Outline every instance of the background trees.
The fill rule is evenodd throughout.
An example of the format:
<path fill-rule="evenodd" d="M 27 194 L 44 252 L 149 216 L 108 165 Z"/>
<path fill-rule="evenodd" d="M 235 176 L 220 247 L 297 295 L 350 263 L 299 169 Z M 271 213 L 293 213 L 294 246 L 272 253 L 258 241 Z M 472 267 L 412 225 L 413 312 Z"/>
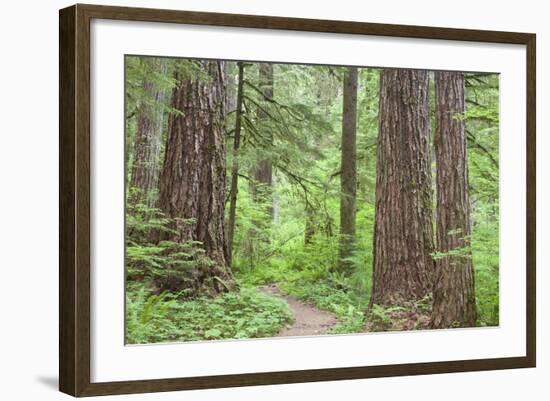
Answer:
<path fill-rule="evenodd" d="M 268 63 L 261 63 L 259 66 L 259 75 L 258 86 L 260 90 L 261 98 L 257 108 L 258 126 L 262 133 L 262 138 L 263 146 L 259 147 L 261 158 L 257 161 L 257 165 L 254 169 L 253 179 L 251 189 L 254 196 L 258 199 L 263 199 L 267 204 L 267 209 L 269 217 L 273 218 L 272 192 L 273 170 L 273 164 L 270 156 L 274 143 L 274 136 L 270 126 L 269 102 L 273 101 L 274 85 L 273 65 Z"/>
<path fill-rule="evenodd" d="M 165 89 L 158 81 L 158 77 L 167 73 L 167 61 L 162 59 L 143 59 L 141 63 L 147 74 L 142 84 L 143 96 L 141 96 L 134 112 L 137 116 L 137 128 L 134 143 L 132 168 L 130 185 L 135 191 L 132 195 L 132 202 L 142 200 L 149 206 L 153 206 L 153 193 L 157 190 L 160 169 L 161 165 L 160 161 L 161 151 L 162 131 L 164 123 L 164 113 Z"/>
<path fill-rule="evenodd" d="M 239 157 L 239 151 L 241 140 L 242 115 L 243 101 L 244 70 L 244 66 L 243 62 L 238 62 L 238 71 L 237 96 L 235 114 L 235 123 L 232 160 L 231 175 L 231 183 L 229 197 L 230 195 L 227 242 L 228 249 L 227 256 L 229 264 L 231 266 L 234 233 L 235 227 L 236 209 L 238 190 L 238 185 L 239 165 L 238 161 Z"/>
<path fill-rule="evenodd" d="M 129 342 L 141 342 L 225 338 L 244 338 L 272 335 L 293 319 L 283 301 L 261 291 L 261 286 L 276 284 L 281 294 L 289 294 L 336 316 L 338 323 L 329 330 L 334 333 L 498 324 L 498 75 L 478 73 L 433 73 L 428 71 L 128 57 L 126 61 L 127 224 L 126 249 Z M 141 184 L 140 169 L 154 178 L 148 184 Z"/>
<path fill-rule="evenodd" d="M 251 95 L 248 99 L 252 104 L 249 112 L 254 114 L 255 119 L 252 131 L 256 132 L 255 137 L 257 141 L 253 146 L 255 155 L 250 169 L 249 190 L 258 212 L 253 220 L 249 232 L 246 247 L 250 262 L 254 259 L 254 254 L 269 241 L 269 229 L 274 216 L 273 179 L 273 163 L 272 159 L 274 144 L 273 124 L 277 122 L 277 118 L 269 112 L 275 110 L 270 106 L 273 101 L 274 85 L 273 65 L 268 63 L 260 63 L 258 67 L 258 80 L 254 82 L 249 80 L 246 85 L 256 96 Z"/>
<path fill-rule="evenodd" d="M 348 67 L 344 74 L 343 97 L 342 132 L 341 151 L 341 188 L 340 213 L 340 270 L 349 273 L 352 267 L 352 263 L 350 259 L 353 255 L 355 240 L 356 196 L 357 179 L 356 162 L 356 145 L 357 111 L 358 70 L 354 67 Z"/>

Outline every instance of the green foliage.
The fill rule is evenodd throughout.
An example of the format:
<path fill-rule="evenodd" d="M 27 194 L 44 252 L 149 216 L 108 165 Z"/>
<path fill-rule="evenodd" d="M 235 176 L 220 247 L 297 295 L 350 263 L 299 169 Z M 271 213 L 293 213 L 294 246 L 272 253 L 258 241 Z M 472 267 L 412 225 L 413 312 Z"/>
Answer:
<path fill-rule="evenodd" d="M 126 274 L 127 280 L 144 280 L 153 281 L 159 289 L 183 290 L 177 294 L 181 296 L 191 295 L 191 285 L 184 285 L 188 281 L 193 281 L 192 272 L 198 269 L 204 269 L 210 267 L 213 263 L 204 253 L 199 241 L 185 241 L 155 240 L 161 235 L 175 233 L 173 228 L 176 223 L 183 225 L 192 223 L 191 219 L 168 219 L 161 210 L 149 207 L 141 203 L 134 204 L 128 202 L 127 208 L 126 231 Z"/>
<path fill-rule="evenodd" d="M 376 182 L 376 147 L 378 132 L 379 69 L 365 68 L 360 70 L 358 95 L 356 237 L 349 271 L 338 271 L 340 186 L 342 98 L 342 67 L 274 64 L 274 99 L 265 99 L 260 88 L 258 63 L 247 63 L 245 70 L 244 101 L 240 148 L 238 153 L 239 181 L 232 268 L 241 290 L 211 298 L 174 290 L 163 292 L 158 280 L 187 280 L 189 272 L 210 266 L 212 262 L 205 256 L 200 243 L 192 241 L 159 241 L 162 233 L 172 233 L 175 224 L 185 224 L 191 221 L 169 219 L 159 210 L 144 204 L 155 204 L 157 194 L 153 193 L 149 202 L 127 203 L 127 341 L 131 343 L 265 337 L 275 334 L 292 319 L 288 307 L 282 300 L 257 292 L 257 287 L 275 282 L 282 292 L 335 315 L 339 322 L 328 331 L 333 334 L 373 331 L 422 329 L 428 327 L 431 304 L 430 298 L 398 307 L 369 306 L 372 272 Z M 472 232 L 465 246 L 446 253 L 434 253 L 433 257 L 471 257 L 475 268 L 478 326 L 493 326 L 499 323 L 499 104 L 497 75 L 466 74 L 466 112 L 456 117 L 465 120 L 468 143 L 468 169 Z M 154 104 L 142 87 L 145 79 L 168 92 L 175 86 L 175 75 L 205 78 L 199 64 L 190 60 L 167 60 L 165 73 L 159 74 L 156 61 L 127 56 L 127 143 L 132 143 L 136 126 L 135 112 L 142 105 L 162 108 L 165 113 L 178 113 L 165 102 Z M 273 187 L 256 183 L 255 172 L 259 164 L 267 159 L 273 165 Z M 231 144 L 235 123 L 235 111 L 230 109 L 226 123 L 227 143 Z M 228 94 L 236 81 L 236 63 L 228 63 Z M 227 145 L 226 174 L 230 178 L 233 153 Z M 433 133 L 435 128 L 435 106 L 432 92 L 430 116 Z M 130 147 L 127 164 L 131 166 L 132 156 Z M 137 194 L 129 187 L 128 198 Z M 306 232 L 312 235 L 306 243 Z"/>
<path fill-rule="evenodd" d="M 400 305 L 382 306 L 374 303 L 367 313 L 367 330 L 375 332 L 382 331 L 393 331 L 414 330 L 425 329 L 429 328 L 431 316 L 432 298 L 430 294 L 422 299 L 414 302 L 409 302 Z"/>
<path fill-rule="evenodd" d="M 476 228 L 473 232 L 472 244 L 473 262 L 475 270 L 476 299 L 477 303 L 478 319 L 478 324 L 482 326 L 497 326 L 499 323 L 499 252 L 498 221 L 491 220 L 485 223 L 479 222 Z"/>
<path fill-rule="evenodd" d="M 374 304 L 370 310 L 370 314 L 369 318 L 371 325 L 376 329 L 372 331 L 386 331 L 391 330 L 394 324 L 394 320 L 392 317 L 392 313 L 404 311 L 404 308 L 397 306 L 386 308 L 376 304 Z"/>
<path fill-rule="evenodd" d="M 340 323 L 330 329 L 330 333 L 347 333 L 363 331 L 365 311 L 368 300 L 367 294 L 362 281 L 358 280 L 356 275 L 349 276 L 333 271 L 338 261 L 338 244 L 337 237 L 332 238 L 329 243 L 325 238 L 318 238 L 304 249 L 302 236 L 293 244 L 283 247 L 276 258 L 270 258 L 268 262 L 258 265 L 252 270 L 240 270 L 239 277 L 243 285 L 253 287 L 270 283 L 279 283 L 279 287 L 282 292 L 295 297 L 322 310 L 333 312 Z"/>
<path fill-rule="evenodd" d="M 333 274 L 330 274 L 322 280 L 311 280 L 303 279 L 281 285 L 282 290 L 321 309 L 334 313 L 339 323 L 330 329 L 329 333 L 337 334 L 346 333 L 360 332 L 364 331 L 366 300 L 361 294 L 354 291 L 348 286 L 348 282 L 345 278 L 337 277 Z"/>
<path fill-rule="evenodd" d="M 170 311 L 171 307 L 175 305 L 176 301 L 170 298 L 169 294 L 165 292 L 159 295 L 148 295 L 148 290 L 144 287 L 140 287 L 136 290 L 132 290 L 128 287 L 126 293 L 126 342 L 132 344 L 150 342 L 151 339 L 163 339 L 168 337 L 174 328 L 172 322 L 165 318 Z"/>
<path fill-rule="evenodd" d="M 499 163 L 499 79 L 498 75 L 473 75 L 467 75 L 466 85 L 467 91 L 467 109 L 465 115 L 468 142 L 469 182 L 470 186 L 471 216 L 473 226 L 471 238 L 472 258 L 475 271 L 476 300 L 478 315 L 478 325 L 485 326 L 494 326 L 499 324 Z"/>
<path fill-rule="evenodd" d="M 471 259 L 471 246 L 465 246 L 463 247 L 457 247 L 450 250 L 446 252 L 433 252 L 431 255 L 433 260 L 437 261 L 443 259 L 448 258 L 451 260 L 451 264 L 456 263 L 462 259 Z"/>
<path fill-rule="evenodd" d="M 129 287 L 126 300 L 127 320 L 126 341 L 131 344 L 204 340 L 212 340 L 267 337 L 274 335 L 286 324 L 292 321 L 292 315 L 286 302 L 251 289 L 243 289 L 238 292 L 225 293 L 213 299 L 202 297 L 182 302 L 166 291 L 160 295 L 149 295 L 145 287 Z"/>

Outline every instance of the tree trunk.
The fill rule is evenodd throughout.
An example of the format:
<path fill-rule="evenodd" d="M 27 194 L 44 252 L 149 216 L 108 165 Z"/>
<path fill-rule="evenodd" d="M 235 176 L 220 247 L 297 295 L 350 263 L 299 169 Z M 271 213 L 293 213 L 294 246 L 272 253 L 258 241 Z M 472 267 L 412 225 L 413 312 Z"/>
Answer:
<path fill-rule="evenodd" d="M 465 111 L 464 74 L 459 72 L 435 72 L 436 114 L 437 124 L 435 142 L 437 170 L 437 239 L 436 272 L 433 297 L 432 328 L 471 327 L 476 325 L 476 312 L 474 274 L 471 255 L 470 240 L 471 231 L 468 186 L 467 143 L 464 120 L 460 116 Z"/>
<path fill-rule="evenodd" d="M 232 277 L 228 262 L 224 225 L 225 147 L 224 129 L 225 117 L 225 101 L 224 62 L 200 61 L 199 65 L 203 74 L 199 76 L 176 76 L 177 83 L 172 95 L 172 107 L 180 112 L 171 114 L 169 120 L 169 129 L 164 166 L 161 176 L 160 186 L 159 207 L 170 217 L 176 219 L 175 232 L 162 235 L 174 241 L 184 242 L 191 241 L 199 241 L 207 256 L 214 263 L 193 272 L 194 286 L 199 287 L 208 287 L 216 292 L 220 292 L 232 287 Z"/>
<path fill-rule="evenodd" d="M 269 155 L 272 150 L 273 142 L 273 134 L 270 129 L 269 124 L 269 116 L 262 110 L 258 108 L 257 113 L 258 130 L 263 138 L 263 148 L 257 150 L 261 156 L 256 165 L 252 167 L 250 185 L 250 193 L 254 202 L 266 207 L 264 210 L 269 218 L 256 218 L 252 221 L 253 227 L 247 232 L 246 248 L 252 266 L 258 244 L 264 244 L 269 242 L 269 238 L 266 232 L 273 220 L 274 213 L 273 204 L 273 169 L 271 159 Z M 263 97 L 259 103 L 265 107 L 269 107 L 269 100 L 273 98 L 273 87 L 274 83 L 273 72 L 273 65 L 268 63 L 259 63 L 259 88 Z"/>
<path fill-rule="evenodd" d="M 267 211 L 272 221 L 273 218 L 272 184 L 273 182 L 272 176 L 273 172 L 272 163 L 269 156 L 261 159 L 255 169 L 254 173 L 253 194 L 257 200 L 268 204 Z M 264 97 L 262 103 L 265 105 L 269 103 L 269 100 L 273 99 L 273 88 L 274 84 L 273 69 L 273 65 L 268 63 L 263 63 L 259 65 L 259 86 Z M 273 144 L 273 135 L 266 123 L 269 118 L 264 111 L 258 109 L 258 120 L 262 134 L 265 139 L 267 149 L 264 149 L 264 153 L 269 153 Z"/>
<path fill-rule="evenodd" d="M 421 299 L 431 293 L 434 270 L 434 263 L 431 255 L 433 248 L 431 166 L 430 158 L 428 84 L 428 75 L 427 71 L 392 69 L 383 69 L 380 78 L 379 128 L 377 155 L 377 170 L 372 291 L 371 304 L 388 305 L 397 305 Z"/>
<path fill-rule="evenodd" d="M 146 80 L 142 83 L 146 99 L 138 106 L 137 114 L 138 118 L 136 135 L 134 143 L 134 155 L 131 176 L 130 187 L 133 192 L 128 200 L 133 203 L 143 203 L 151 207 L 156 203 L 153 194 L 158 188 L 158 184 L 160 168 L 160 158 L 162 134 L 164 119 L 164 112 L 160 104 L 164 101 L 165 93 L 152 81 Z M 146 60 L 145 63 L 150 63 L 151 68 L 155 69 L 160 73 L 166 73 L 167 67 L 166 61 L 162 59 L 156 60 Z"/>
<path fill-rule="evenodd" d="M 236 112 L 237 104 L 237 86 L 234 80 L 234 75 L 232 75 L 233 71 L 233 67 L 231 62 L 225 62 L 224 65 L 224 73 L 227 78 L 226 87 L 226 113 L 228 114 Z"/>
<path fill-rule="evenodd" d="M 317 228 L 316 214 L 314 208 L 310 203 L 306 203 L 305 209 L 306 217 L 304 235 L 304 246 L 307 247 L 312 243 L 314 235 L 316 234 Z"/>
<path fill-rule="evenodd" d="M 243 93 L 244 67 L 242 62 L 238 62 L 238 79 L 237 94 L 236 115 L 236 119 L 234 135 L 233 152 L 233 156 L 231 173 L 230 204 L 227 235 L 228 251 L 228 263 L 231 267 L 235 224 L 237 198 L 238 192 L 239 156 L 239 152 L 241 136 L 241 119 L 242 111 Z"/>
<path fill-rule="evenodd" d="M 349 260 L 353 255 L 355 240 L 356 196 L 357 179 L 356 164 L 356 136 L 357 114 L 357 100 L 358 72 L 357 68 L 352 67 L 348 67 L 344 77 L 343 96 L 343 104 L 341 150 L 341 189 L 340 212 L 340 229 L 339 270 L 343 272 L 350 272 L 354 264 Z"/>

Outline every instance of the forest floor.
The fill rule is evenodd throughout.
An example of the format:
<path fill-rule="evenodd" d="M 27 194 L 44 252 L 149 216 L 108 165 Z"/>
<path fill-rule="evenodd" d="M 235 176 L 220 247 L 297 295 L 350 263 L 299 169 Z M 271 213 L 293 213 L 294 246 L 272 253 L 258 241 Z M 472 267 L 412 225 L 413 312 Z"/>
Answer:
<path fill-rule="evenodd" d="M 294 319 L 292 324 L 286 326 L 276 335 L 277 337 L 292 336 L 299 336 L 318 335 L 326 333 L 332 327 L 339 323 L 335 315 L 329 312 L 320 310 L 297 299 L 291 296 L 285 295 L 281 293 L 276 284 L 269 284 L 258 288 L 259 291 L 268 295 L 285 300 L 288 304 L 293 314 Z"/>

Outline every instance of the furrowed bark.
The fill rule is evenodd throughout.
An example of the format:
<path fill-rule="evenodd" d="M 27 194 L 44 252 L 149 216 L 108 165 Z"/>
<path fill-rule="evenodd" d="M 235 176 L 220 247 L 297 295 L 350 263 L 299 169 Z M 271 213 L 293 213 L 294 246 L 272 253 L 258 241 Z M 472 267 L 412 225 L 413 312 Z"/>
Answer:
<path fill-rule="evenodd" d="M 464 327 L 476 326 L 475 283 L 470 244 L 471 229 L 468 184 L 467 141 L 464 121 L 461 117 L 465 110 L 465 93 L 464 74 L 459 72 L 435 72 L 436 104 L 436 116 L 437 124 L 435 142 L 437 169 L 437 240 L 436 273 L 433 296 L 433 308 L 431 324 L 433 328 Z"/>
<path fill-rule="evenodd" d="M 225 142 L 224 131 L 226 99 L 223 62 L 200 61 L 199 66 L 202 72 L 192 77 L 177 75 L 177 84 L 172 93 L 172 107 L 178 111 L 170 115 L 165 161 L 160 183 L 159 207 L 170 217 L 176 219 L 174 234 L 161 233 L 161 237 L 176 241 L 199 241 L 207 256 L 214 262 L 212 266 L 193 272 L 196 287 L 207 286 L 216 292 L 224 291 L 232 287 L 232 276 L 229 266 L 224 227 L 225 155 Z"/>
<path fill-rule="evenodd" d="M 428 71 L 397 69 L 384 69 L 380 77 L 379 130 L 377 149 L 377 171 L 375 221 L 373 252 L 373 281 L 371 305 L 397 305 L 421 299 L 431 293 L 434 273 L 434 263 L 431 255 L 433 248 L 431 166 L 429 132 Z"/>

